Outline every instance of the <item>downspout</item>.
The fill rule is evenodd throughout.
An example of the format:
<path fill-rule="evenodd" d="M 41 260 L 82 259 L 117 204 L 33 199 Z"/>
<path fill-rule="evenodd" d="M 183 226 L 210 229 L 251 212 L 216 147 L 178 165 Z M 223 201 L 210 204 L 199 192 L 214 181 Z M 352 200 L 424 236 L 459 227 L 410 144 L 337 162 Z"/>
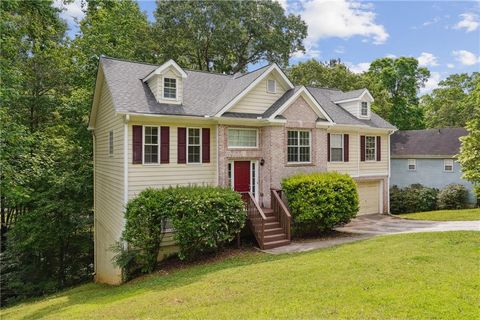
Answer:
<path fill-rule="evenodd" d="M 130 119 L 130 117 L 127 113 L 124 118 L 124 145 L 123 156 L 124 164 L 123 162 L 124 168 L 124 196 L 123 194 L 124 200 L 124 208 L 123 213 L 125 213 L 126 207 L 128 200 L 128 123 Z M 123 214 L 122 223 L 122 230 L 124 230 L 126 225 L 125 214 Z M 126 251 L 127 248 L 127 243 L 128 242 L 124 241 L 123 246 Z"/>
<path fill-rule="evenodd" d="M 391 170 L 391 152 L 390 145 L 391 135 L 396 131 L 392 130 L 389 132 L 388 139 L 388 170 L 387 189 L 387 213 L 390 213 L 390 188 Z"/>
<path fill-rule="evenodd" d="M 94 255 L 94 269 L 93 276 L 97 275 L 96 274 L 97 268 L 97 250 L 96 246 L 98 242 L 97 243 L 96 220 L 96 177 L 95 162 L 96 146 L 96 142 L 95 144 L 96 138 L 95 132 L 96 131 L 92 130 L 92 139 L 93 153 L 92 155 L 93 159 L 93 163 L 92 167 L 93 171 L 93 211 L 94 217 L 93 222 L 94 226 L 93 226 Z"/>

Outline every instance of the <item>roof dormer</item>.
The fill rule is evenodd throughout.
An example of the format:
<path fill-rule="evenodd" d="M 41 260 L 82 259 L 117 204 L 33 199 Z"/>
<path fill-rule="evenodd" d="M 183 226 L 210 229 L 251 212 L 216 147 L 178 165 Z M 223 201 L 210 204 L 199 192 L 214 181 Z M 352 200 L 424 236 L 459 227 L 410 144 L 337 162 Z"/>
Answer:
<path fill-rule="evenodd" d="M 179 65 L 174 60 L 169 60 L 146 76 L 143 80 L 147 84 L 159 103 L 170 104 L 182 104 L 183 98 L 183 82 L 187 75 Z"/>
<path fill-rule="evenodd" d="M 359 119 L 363 119 L 368 120 L 371 118 L 371 105 L 374 100 L 372 96 L 367 89 L 362 89 L 346 92 L 342 92 L 337 95 L 333 96 L 333 101 L 354 116 Z"/>

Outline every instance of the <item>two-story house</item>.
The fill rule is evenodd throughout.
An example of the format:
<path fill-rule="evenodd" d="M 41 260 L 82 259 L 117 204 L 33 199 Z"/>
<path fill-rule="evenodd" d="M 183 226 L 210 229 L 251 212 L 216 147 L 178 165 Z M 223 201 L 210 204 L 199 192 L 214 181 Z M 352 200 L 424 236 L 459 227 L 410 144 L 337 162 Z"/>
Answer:
<path fill-rule="evenodd" d="M 229 187 L 239 192 L 250 192 L 252 199 L 265 213 L 271 211 L 272 189 L 280 188 L 282 178 L 301 172 L 337 171 L 350 174 L 357 182 L 360 200 L 360 214 L 388 212 L 390 156 L 390 136 L 396 128 L 371 111 L 372 96 L 366 89 L 344 92 L 339 90 L 299 86 L 294 86 L 281 69 L 273 64 L 248 73 L 231 75 L 185 70 L 171 60 L 160 66 L 101 57 L 99 65 L 95 91 L 89 126 L 93 133 L 94 157 L 95 265 L 96 281 L 114 283 L 121 282 L 121 273 L 112 263 L 111 245 L 119 240 L 124 226 L 124 208 L 126 203 L 145 188 L 197 184 Z M 266 248 L 289 243 L 283 237 L 280 221 L 269 221 L 263 233 Z"/>

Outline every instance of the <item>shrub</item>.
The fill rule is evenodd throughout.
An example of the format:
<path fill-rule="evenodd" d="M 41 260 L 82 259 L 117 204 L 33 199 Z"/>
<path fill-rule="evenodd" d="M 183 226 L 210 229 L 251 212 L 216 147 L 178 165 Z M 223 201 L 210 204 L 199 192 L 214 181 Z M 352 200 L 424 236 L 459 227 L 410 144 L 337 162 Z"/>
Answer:
<path fill-rule="evenodd" d="M 426 187 L 420 184 L 411 184 L 413 185 L 403 188 L 398 188 L 397 186 L 393 186 L 390 190 L 390 210 L 393 214 L 408 213 L 426 211 L 431 211 L 437 209 L 437 201 L 438 189 Z"/>
<path fill-rule="evenodd" d="M 443 189 L 442 189 L 438 196 L 438 207 L 441 209 L 461 209 L 466 207 L 468 202 L 468 191 L 464 185 L 458 184 L 450 184 Z"/>
<path fill-rule="evenodd" d="M 179 187 L 172 190 L 175 201 L 171 208 L 172 223 L 175 230 L 174 237 L 180 249 L 179 255 L 180 259 L 191 259 L 202 253 L 215 251 L 222 247 L 225 243 L 230 242 L 241 230 L 245 224 L 246 218 L 243 201 L 240 194 L 229 189 L 214 187 Z"/>
<path fill-rule="evenodd" d="M 138 196 L 127 203 L 125 217 L 126 223 L 125 228 L 122 234 L 122 242 L 118 243 L 114 248 L 117 253 L 115 260 L 116 264 L 124 270 L 124 277 L 128 279 L 129 275 L 139 269 L 144 273 L 148 273 L 154 270 L 156 265 L 162 239 L 164 235 L 165 227 L 167 221 L 170 215 L 170 207 L 172 204 L 172 197 L 168 189 L 160 190 L 150 188 L 141 192 Z M 123 241 L 129 245 L 125 248 Z"/>
<path fill-rule="evenodd" d="M 358 194 L 356 188 L 356 184 L 350 176 L 333 172 L 328 173 L 301 174 L 287 178 L 282 181 L 282 186 L 287 198 L 293 219 L 292 230 L 295 234 L 304 234 L 320 232 L 331 229 L 337 225 L 348 222 L 355 216 L 358 211 Z"/>

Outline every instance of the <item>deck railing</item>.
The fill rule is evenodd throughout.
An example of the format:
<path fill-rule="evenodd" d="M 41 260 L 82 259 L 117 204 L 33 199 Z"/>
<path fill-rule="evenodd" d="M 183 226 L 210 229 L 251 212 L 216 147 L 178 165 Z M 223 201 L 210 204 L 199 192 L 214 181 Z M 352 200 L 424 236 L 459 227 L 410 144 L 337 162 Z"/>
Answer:
<path fill-rule="evenodd" d="M 251 192 L 245 192 L 241 193 L 242 197 L 245 203 L 246 210 L 247 212 L 248 222 L 255 237 L 261 249 L 264 249 L 264 240 L 265 224 L 267 219 L 263 211 L 253 196 Z"/>
<path fill-rule="evenodd" d="M 281 196 L 282 191 L 275 189 L 271 189 L 271 206 L 274 213 L 277 217 L 281 227 L 286 235 L 288 240 L 291 240 L 291 215 L 288 209 L 284 203 Z"/>

